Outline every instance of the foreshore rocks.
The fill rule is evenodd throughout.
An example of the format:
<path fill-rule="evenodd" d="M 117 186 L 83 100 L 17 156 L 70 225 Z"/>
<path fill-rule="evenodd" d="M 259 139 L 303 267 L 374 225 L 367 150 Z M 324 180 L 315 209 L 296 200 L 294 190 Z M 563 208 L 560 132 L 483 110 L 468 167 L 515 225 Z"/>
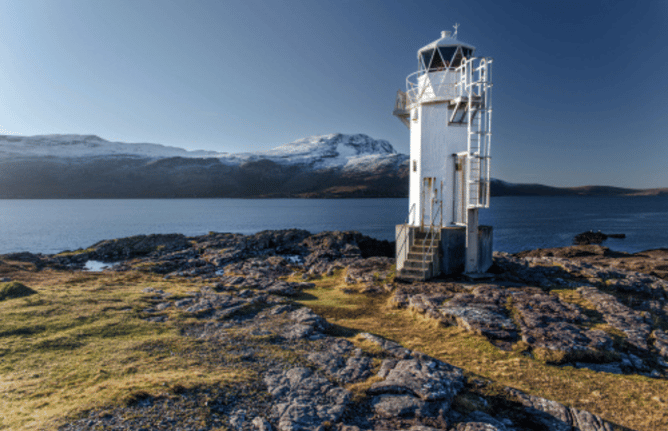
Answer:
<path fill-rule="evenodd" d="M 369 332 L 342 338 L 337 326 L 295 300 L 308 295 L 322 277 L 340 277 L 342 289 L 379 297 L 391 308 L 407 309 L 442 326 L 455 326 L 504 350 L 514 350 L 551 366 L 586 368 L 598 373 L 637 374 L 657 379 L 668 379 L 668 250 L 655 250 L 631 255 L 592 245 L 494 255 L 493 277 L 480 282 L 459 278 L 407 283 L 394 280 L 394 244 L 362 236 L 357 232 L 327 232 L 315 234 L 295 229 L 249 235 L 216 233 L 194 237 L 179 235 L 148 235 L 100 242 L 85 250 L 48 256 L 25 253 L 0 256 L 0 261 L 18 261 L 39 269 L 80 270 L 88 259 L 115 263 L 108 272 L 141 271 L 176 280 L 196 280 L 207 286 L 178 296 L 153 288 L 144 289 L 146 307 L 138 313 L 150 325 L 175 324 L 173 316 L 185 316 L 187 324 L 179 323 L 181 337 L 193 337 L 220 353 L 216 358 L 255 377 L 231 393 L 207 394 L 205 426 L 190 425 L 188 416 L 201 403 L 197 392 L 187 393 L 177 400 L 152 398 L 71 421 L 62 430 L 125 429 L 191 429 L 352 431 L 406 429 L 415 431 L 534 430 L 610 431 L 617 428 L 597 415 L 506 387 L 508 411 L 483 407 L 494 402 L 474 389 L 487 384 L 462 369 Z M 462 399 L 476 398 L 475 409 Z"/>
<path fill-rule="evenodd" d="M 575 245 L 579 245 L 600 244 L 609 238 L 615 238 L 622 239 L 627 236 L 624 234 L 606 234 L 599 231 L 598 232 L 588 231 L 576 235 L 573 241 Z"/>

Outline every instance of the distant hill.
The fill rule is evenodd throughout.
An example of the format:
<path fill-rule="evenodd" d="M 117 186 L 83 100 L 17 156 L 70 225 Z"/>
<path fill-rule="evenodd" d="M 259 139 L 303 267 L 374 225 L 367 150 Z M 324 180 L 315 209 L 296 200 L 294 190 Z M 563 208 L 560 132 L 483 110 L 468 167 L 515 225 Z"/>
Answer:
<path fill-rule="evenodd" d="M 664 195 L 668 194 L 668 188 L 644 189 L 635 189 L 604 186 L 555 187 L 538 184 L 522 184 L 510 183 L 500 180 L 492 179 L 491 184 L 491 195 L 494 196 L 637 196 Z"/>
<path fill-rule="evenodd" d="M 211 151 L 192 151 L 155 144 L 133 144 L 107 141 L 94 135 L 49 135 L 26 137 L 0 135 L 0 198 L 273 198 L 406 197 L 408 193 L 408 156 L 396 152 L 388 142 L 363 135 L 332 134 L 305 138 L 264 152 L 230 154 Z M 600 186 L 561 188 L 535 184 L 515 184 L 492 179 L 491 192 L 493 196 L 607 195 L 612 196 L 627 196 L 668 194 L 668 189 L 639 190 Z"/>

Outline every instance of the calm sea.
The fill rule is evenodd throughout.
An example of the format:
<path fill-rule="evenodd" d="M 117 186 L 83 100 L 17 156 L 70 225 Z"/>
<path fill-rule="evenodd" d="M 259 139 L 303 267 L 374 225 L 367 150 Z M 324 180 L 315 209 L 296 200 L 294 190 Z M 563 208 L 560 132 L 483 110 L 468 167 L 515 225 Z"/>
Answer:
<path fill-rule="evenodd" d="M 19 251 L 50 253 L 87 247 L 100 240 L 150 233 L 182 233 L 188 235 L 200 235 L 210 231 L 223 232 L 252 233 L 269 229 L 301 228 L 315 233 L 327 230 L 356 230 L 379 239 L 394 240 L 394 226 L 405 221 L 408 208 L 407 199 L 354 199 L 332 200 L 272 199 L 266 200 L 228 199 L 156 199 L 152 200 L 0 200 L 0 254 Z M 615 250 L 634 252 L 653 248 L 668 247 L 668 197 L 502 197 L 492 198 L 490 209 L 481 211 L 480 223 L 494 225 L 494 250 L 513 252 L 531 248 L 565 246 L 570 244 L 574 235 L 587 230 L 599 230 L 606 233 L 626 233 L 626 239 L 610 239 L 603 244 Z"/>

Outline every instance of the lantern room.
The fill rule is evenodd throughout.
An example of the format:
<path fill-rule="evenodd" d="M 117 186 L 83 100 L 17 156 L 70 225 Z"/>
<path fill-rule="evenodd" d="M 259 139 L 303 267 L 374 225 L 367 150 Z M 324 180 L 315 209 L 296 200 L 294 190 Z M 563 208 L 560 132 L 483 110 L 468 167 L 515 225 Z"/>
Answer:
<path fill-rule="evenodd" d="M 418 71 L 423 73 L 427 71 L 432 72 L 441 71 L 447 68 L 456 68 L 460 67 L 463 59 L 472 57 L 476 48 L 461 42 L 456 39 L 456 31 L 454 36 L 448 31 L 441 32 L 441 38 L 425 46 L 418 51 Z"/>

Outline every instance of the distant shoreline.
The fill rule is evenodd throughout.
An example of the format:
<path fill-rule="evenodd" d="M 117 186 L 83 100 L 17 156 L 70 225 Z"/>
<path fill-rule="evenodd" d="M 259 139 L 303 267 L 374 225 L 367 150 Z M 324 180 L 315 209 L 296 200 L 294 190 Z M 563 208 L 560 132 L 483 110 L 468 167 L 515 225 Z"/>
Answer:
<path fill-rule="evenodd" d="M 395 199 L 409 198 L 407 194 L 401 193 L 390 193 L 382 194 L 374 193 L 377 189 L 373 191 L 365 191 L 359 190 L 350 192 L 346 191 L 339 192 L 328 190 L 294 194 L 288 194 L 232 195 L 228 194 L 191 196 L 179 195 L 142 195 L 142 196 L 118 194 L 89 194 L 65 196 L 61 194 L 51 195 L 39 195 L 3 196 L 0 191 L 0 200 L 93 200 L 102 199 L 106 200 L 123 199 L 141 200 L 148 199 L 240 199 L 248 200 L 259 199 Z M 668 188 L 642 189 L 630 189 L 606 186 L 555 187 L 538 184 L 516 184 L 493 180 L 491 190 L 491 197 L 519 196 L 534 197 L 561 197 L 565 196 L 598 197 L 639 197 L 668 196 Z"/>

